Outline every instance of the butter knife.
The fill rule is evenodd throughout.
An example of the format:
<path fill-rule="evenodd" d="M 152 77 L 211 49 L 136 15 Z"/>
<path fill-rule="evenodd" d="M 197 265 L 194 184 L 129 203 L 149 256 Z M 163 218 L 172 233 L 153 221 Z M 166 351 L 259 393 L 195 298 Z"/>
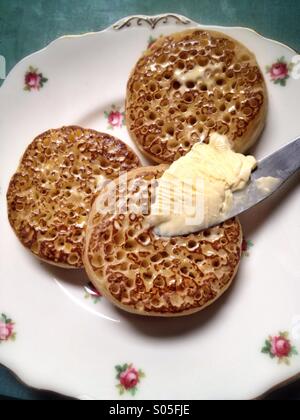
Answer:
<path fill-rule="evenodd" d="M 222 216 L 221 222 L 238 215 L 266 199 L 274 193 L 294 174 L 300 169 L 300 137 L 276 151 L 276 152 L 257 162 L 257 167 L 252 173 L 250 180 L 246 187 L 242 190 L 237 191 L 233 193 L 233 204 L 228 213 Z"/>

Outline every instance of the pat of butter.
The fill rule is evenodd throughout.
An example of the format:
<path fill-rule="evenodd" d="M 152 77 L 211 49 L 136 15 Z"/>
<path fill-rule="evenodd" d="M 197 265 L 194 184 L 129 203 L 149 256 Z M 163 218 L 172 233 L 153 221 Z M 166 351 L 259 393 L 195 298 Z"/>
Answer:
<path fill-rule="evenodd" d="M 211 135 L 209 144 L 198 143 L 194 145 L 190 152 L 176 161 L 167 169 L 159 180 L 155 195 L 155 200 L 151 207 L 150 225 L 155 227 L 155 233 L 164 236 L 174 236 L 187 234 L 204 229 L 211 225 L 218 224 L 223 216 L 229 211 L 232 205 L 233 197 L 232 193 L 245 187 L 256 164 L 255 158 L 251 156 L 245 156 L 233 151 L 227 137 L 215 133 Z"/>

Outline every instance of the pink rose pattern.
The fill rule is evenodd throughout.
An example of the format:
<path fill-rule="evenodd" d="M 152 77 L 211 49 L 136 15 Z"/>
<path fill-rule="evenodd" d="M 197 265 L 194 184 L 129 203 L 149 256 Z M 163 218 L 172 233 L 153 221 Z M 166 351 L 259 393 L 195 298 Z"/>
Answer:
<path fill-rule="evenodd" d="M 276 336 L 270 336 L 268 340 L 266 340 L 264 346 L 261 351 L 265 354 L 268 354 L 272 359 L 277 358 L 279 363 L 284 363 L 288 365 L 290 364 L 290 360 L 292 356 L 298 355 L 298 351 L 291 343 L 289 339 L 289 332 L 281 332 Z"/>
<path fill-rule="evenodd" d="M 123 111 L 118 107 L 114 105 L 112 105 L 110 111 L 105 111 L 104 114 L 107 120 L 109 129 L 120 128 L 125 125 L 125 112 Z"/>
<path fill-rule="evenodd" d="M 42 73 L 41 72 L 40 74 L 38 69 L 31 66 L 30 66 L 28 70 L 25 75 L 25 84 L 24 91 L 40 90 L 48 80 L 48 79 L 44 77 Z"/>
<path fill-rule="evenodd" d="M 244 236 L 242 244 L 242 250 L 241 248 L 242 254 L 242 256 L 248 256 L 246 257 L 250 256 L 249 249 L 254 246 L 253 242 L 251 240 L 247 240 Z"/>
<path fill-rule="evenodd" d="M 140 382 L 141 378 L 145 377 L 144 373 L 141 369 L 137 370 L 132 364 L 127 364 L 114 366 L 117 372 L 116 379 L 118 380 L 118 384 L 116 386 L 119 391 L 119 394 L 122 395 L 127 392 L 134 396 L 138 389 L 138 385 Z"/>
<path fill-rule="evenodd" d="M 86 286 L 84 286 L 85 295 L 85 299 L 89 299 L 92 298 L 92 299 L 95 304 L 97 303 L 101 300 L 102 296 L 102 295 L 94 286 L 90 281 Z"/>
<path fill-rule="evenodd" d="M 287 63 L 285 59 L 285 57 L 281 57 L 274 63 L 270 66 L 267 66 L 266 69 L 267 73 L 269 73 L 272 82 L 273 82 L 282 86 L 286 86 L 286 83 L 290 76 L 289 74 L 293 67 L 293 63 Z"/>
<path fill-rule="evenodd" d="M 4 314 L 2 313 L 0 317 L 0 344 L 5 341 L 11 340 L 15 340 L 16 336 L 16 334 L 14 331 L 14 327 L 15 325 L 13 321 Z"/>

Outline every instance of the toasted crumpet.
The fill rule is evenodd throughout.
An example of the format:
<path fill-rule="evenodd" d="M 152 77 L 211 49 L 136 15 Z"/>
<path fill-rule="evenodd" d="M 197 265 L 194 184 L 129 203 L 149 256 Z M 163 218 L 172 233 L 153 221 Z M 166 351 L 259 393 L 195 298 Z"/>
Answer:
<path fill-rule="evenodd" d="M 255 143 L 264 127 L 267 110 L 267 93 L 264 78 L 260 70 L 254 54 L 238 41 L 222 33 L 198 29 L 190 29 L 185 31 L 158 38 L 138 61 L 131 74 L 127 85 L 126 108 L 126 124 L 131 136 L 145 156 L 158 163 L 170 163 L 187 153 L 197 141 L 208 142 L 211 131 L 227 135 L 235 151 L 243 153 Z"/>
<path fill-rule="evenodd" d="M 139 159 L 131 149 L 122 141 L 107 134 L 74 126 L 48 131 L 36 137 L 28 147 L 23 156 L 19 166 L 12 178 L 7 192 L 8 216 L 11 225 L 22 244 L 40 259 L 51 264 L 67 268 L 79 268 L 83 266 L 82 258 L 83 242 L 85 233 L 87 217 L 95 194 L 102 188 L 104 183 L 117 177 L 123 172 L 140 166 Z"/>
<path fill-rule="evenodd" d="M 117 179 L 106 185 L 94 202 L 88 220 L 84 256 L 84 265 L 90 279 L 98 290 L 117 306 L 129 312 L 142 315 L 163 316 L 168 317 L 186 315 L 202 310 L 220 297 L 229 287 L 237 271 L 241 256 L 242 230 L 238 220 L 233 219 L 215 227 L 199 233 L 169 238 L 157 236 L 148 224 L 149 204 L 156 187 L 149 184 L 160 178 L 167 166 L 160 165 L 152 167 L 140 168 L 128 172 L 126 184 L 120 184 Z M 117 212 L 113 209 L 119 205 L 124 190 L 127 190 L 127 201 L 140 203 L 140 208 L 148 209 L 144 212 Z M 108 204 L 104 211 L 103 204 L 108 202 L 115 190 L 115 203 Z"/>

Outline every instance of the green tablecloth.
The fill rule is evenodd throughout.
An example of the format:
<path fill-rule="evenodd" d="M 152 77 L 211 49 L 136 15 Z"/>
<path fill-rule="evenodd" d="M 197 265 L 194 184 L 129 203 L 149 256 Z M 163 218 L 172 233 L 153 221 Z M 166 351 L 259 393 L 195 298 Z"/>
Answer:
<path fill-rule="evenodd" d="M 184 0 L 177 2 L 170 0 L 149 0 L 145 1 L 131 0 L 68 0 L 34 0 L 30 1 L 18 0 L 0 0 L 0 54 L 6 57 L 8 70 L 12 68 L 21 58 L 45 46 L 52 40 L 62 35 L 69 34 L 76 34 L 103 29 L 118 19 L 131 14 L 154 14 L 166 12 L 180 13 L 204 24 L 234 25 L 251 27 L 265 36 L 276 39 L 289 45 L 295 49 L 300 50 L 299 22 L 300 12 L 300 2 L 295 0 Z"/>
<path fill-rule="evenodd" d="M 145 1 L 131 0 L 37 0 L 28 1 L 22 0 L 0 0 L 0 55 L 6 57 L 7 72 L 23 57 L 46 46 L 52 40 L 62 35 L 69 34 L 77 34 L 100 30 L 122 17 L 133 14 L 155 14 L 167 12 L 179 13 L 205 24 L 214 24 L 232 26 L 246 26 L 254 29 L 263 35 L 277 40 L 287 44 L 300 52 L 300 36 L 299 32 L 300 10 L 300 0 L 183 0 L 179 3 L 172 0 L 149 0 Z M 0 394 L 23 399 L 54 399 L 51 395 L 33 391 L 21 385 L 4 369 L 0 367 Z M 300 398 L 300 385 L 287 388 L 275 397 L 281 397 Z"/>

